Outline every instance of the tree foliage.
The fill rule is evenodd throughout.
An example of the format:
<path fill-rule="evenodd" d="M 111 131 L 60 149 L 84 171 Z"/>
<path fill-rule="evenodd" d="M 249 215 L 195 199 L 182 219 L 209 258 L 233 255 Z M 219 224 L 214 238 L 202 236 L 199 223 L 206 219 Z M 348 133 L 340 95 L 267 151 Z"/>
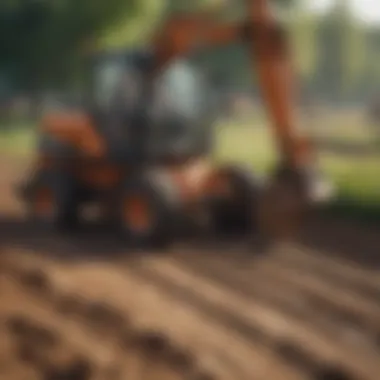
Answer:
<path fill-rule="evenodd" d="M 242 13 L 243 2 L 238 0 L 234 2 L 221 0 L 89 0 L 3 0 L 0 3 L 0 71 L 9 77 L 16 78 L 21 86 L 32 89 L 42 88 L 51 83 L 57 85 L 67 83 L 69 79 L 74 77 L 78 69 L 82 51 L 88 42 L 98 41 L 101 46 L 113 47 L 140 42 L 146 39 L 160 21 L 164 15 L 164 11 L 184 10 L 188 11 L 204 9 L 218 8 L 223 1 L 233 6 L 228 8 L 228 12 Z"/>
<path fill-rule="evenodd" d="M 96 41 L 99 47 L 120 47 L 147 42 L 168 12 L 205 10 L 212 11 L 219 17 L 237 18 L 244 17 L 246 0 L 40 0 L 0 0 L 0 82 L 4 77 L 11 78 L 21 88 L 32 90 L 50 87 L 62 87 L 81 75 L 80 62 L 87 44 Z M 292 10 L 292 21 L 290 25 L 290 33 L 294 48 L 295 60 L 303 79 L 314 91 L 322 95 L 337 99 L 376 90 L 380 85 L 380 71 L 378 63 L 380 56 L 380 28 L 363 26 L 351 13 L 346 0 L 337 0 L 337 6 L 319 18 L 307 12 L 303 6 L 310 0 L 272 0 L 272 3 L 283 9 Z M 235 44 L 222 49 L 212 49 L 198 53 L 198 63 L 225 76 L 230 75 L 236 84 L 247 84 L 251 78 L 251 69 L 244 46 Z"/>
<path fill-rule="evenodd" d="M 366 43 L 365 32 L 362 25 L 356 22 L 350 10 L 346 1 L 339 1 L 327 16 L 322 21 L 319 26 L 318 39 L 318 44 L 321 49 L 317 70 L 316 83 L 314 84 L 322 90 L 329 91 L 335 98 L 341 96 L 345 93 L 347 94 L 355 88 L 363 76 L 366 57 Z"/>
<path fill-rule="evenodd" d="M 75 61 L 78 57 L 79 52 L 85 42 L 95 37 L 110 25 L 121 18 L 125 19 L 132 17 L 138 7 L 138 0 L 34 0 L 7 0 L 1 2 L 0 15 L 0 47 L 1 65 L 3 69 L 9 71 L 23 83 L 31 87 L 35 87 L 52 79 L 64 81 L 71 69 L 75 68 Z"/>

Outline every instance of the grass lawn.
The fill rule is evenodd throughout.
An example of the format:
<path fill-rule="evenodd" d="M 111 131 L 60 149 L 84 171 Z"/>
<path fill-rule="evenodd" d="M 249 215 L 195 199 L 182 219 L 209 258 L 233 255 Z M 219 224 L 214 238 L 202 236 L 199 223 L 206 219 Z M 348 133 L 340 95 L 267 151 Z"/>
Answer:
<path fill-rule="evenodd" d="M 30 125 L 17 125 L 13 128 L 9 129 L 0 132 L 0 152 L 7 154 L 14 154 L 21 155 L 28 154 L 33 151 L 35 138 L 35 133 Z"/>
<path fill-rule="evenodd" d="M 338 190 L 338 197 L 332 204 L 328 206 L 326 211 L 380 223 L 380 148 L 378 153 L 358 156 L 335 154 L 331 152 L 320 152 L 319 157 L 321 170 L 332 180 Z M 266 173 L 272 168 L 276 161 L 276 152 L 268 129 L 259 128 L 255 129 L 243 126 L 230 127 L 226 128 L 221 127 L 216 136 L 217 140 L 215 153 L 217 160 L 223 162 L 230 161 L 247 164 L 259 172 Z"/>
<path fill-rule="evenodd" d="M 349 216 L 351 215 L 366 220 L 380 222 L 380 148 L 379 153 L 358 156 L 340 155 L 329 152 L 320 152 L 320 165 L 322 169 L 337 187 L 339 196 L 328 208 L 328 212 L 335 212 Z M 247 164 L 259 172 L 266 173 L 272 167 L 276 160 L 276 152 L 271 138 L 269 129 L 261 127 L 254 128 L 250 125 L 228 125 L 224 124 L 217 127 L 214 156 L 217 162 L 233 162 Z M 0 151 L 9 154 L 28 154 L 33 152 L 35 136 L 31 129 L 20 127 L 0 134 Z M 339 134 L 339 127 L 331 134 L 333 139 L 340 139 L 346 141 L 356 141 L 360 143 L 371 140 L 368 130 L 364 130 L 363 135 L 353 127 L 342 130 Z"/>

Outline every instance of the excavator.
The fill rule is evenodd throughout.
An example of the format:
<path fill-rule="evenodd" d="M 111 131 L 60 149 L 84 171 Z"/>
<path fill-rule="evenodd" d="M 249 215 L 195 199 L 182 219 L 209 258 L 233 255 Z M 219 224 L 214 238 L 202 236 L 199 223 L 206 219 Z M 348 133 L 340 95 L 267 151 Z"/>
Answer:
<path fill-rule="evenodd" d="M 91 99 L 91 107 L 49 113 L 44 116 L 40 128 L 41 142 L 29 176 L 19 187 L 19 193 L 30 220 L 65 231 L 72 231 L 79 226 L 84 205 L 97 204 L 102 218 L 130 243 L 139 246 L 163 247 L 174 241 L 190 226 L 196 225 L 216 233 L 254 236 L 260 234 L 274 240 L 291 238 L 296 236 L 307 212 L 315 206 L 330 199 L 332 195 L 331 186 L 318 170 L 315 149 L 300 127 L 296 108 L 297 90 L 295 74 L 284 28 L 273 12 L 267 0 L 246 0 L 246 20 L 228 23 L 217 21 L 208 13 L 180 13 L 171 15 L 157 32 L 148 49 L 99 52 L 90 60 L 88 94 Z M 263 181 L 251 170 L 239 165 L 218 165 L 209 157 L 212 146 L 212 122 L 215 117 L 215 110 L 212 104 L 213 85 L 188 58 L 195 51 L 229 44 L 242 41 L 249 51 L 252 67 L 257 73 L 264 102 L 271 120 L 272 131 L 279 153 L 279 162 L 271 176 Z"/>

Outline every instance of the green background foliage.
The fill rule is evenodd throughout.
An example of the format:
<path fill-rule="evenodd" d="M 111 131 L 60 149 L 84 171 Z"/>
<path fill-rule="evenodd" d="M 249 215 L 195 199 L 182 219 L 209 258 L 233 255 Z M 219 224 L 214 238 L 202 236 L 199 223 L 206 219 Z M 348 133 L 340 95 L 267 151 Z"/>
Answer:
<path fill-rule="evenodd" d="M 90 49 L 97 48 L 118 48 L 146 44 L 169 12 L 183 10 L 190 11 L 214 9 L 218 17 L 229 16 L 243 17 L 245 0 L 228 1 L 224 0 L 199 0 L 190 2 L 186 0 L 46 0 L 7 0 L 0 3 L 0 80 L 4 77 L 20 90 L 37 91 L 48 88 L 67 88 L 74 85 L 81 79 L 83 58 Z M 379 28 L 366 26 L 356 20 L 345 0 L 339 0 L 334 8 L 327 14 L 322 17 L 306 11 L 307 0 L 271 0 L 286 10 L 289 17 L 289 29 L 298 68 L 303 83 L 314 92 L 336 101 L 344 99 L 360 99 L 365 94 L 375 92 L 380 82 L 379 67 L 376 63 L 379 57 L 380 37 Z M 202 57 L 203 61 L 209 58 L 208 66 L 212 68 L 222 61 L 229 61 L 226 70 L 230 72 L 239 72 L 240 81 L 250 79 L 250 75 L 240 46 L 235 46 L 220 52 L 211 52 L 209 57 Z"/>

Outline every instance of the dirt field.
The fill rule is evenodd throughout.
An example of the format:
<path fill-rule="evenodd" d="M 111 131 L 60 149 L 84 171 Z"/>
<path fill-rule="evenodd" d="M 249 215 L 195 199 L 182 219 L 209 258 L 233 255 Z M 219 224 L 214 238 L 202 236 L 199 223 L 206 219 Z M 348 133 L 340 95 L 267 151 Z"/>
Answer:
<path fill-rule="evenodd" d="M 20 209 L 12 196 L 11 185 L 21 174 L 24 163 L 3 159 L 0 163 L 1 178 L 0 265 L 0 379 L 87 380 L 149 379 L 298 380 L 378 380 L 380 371 L 380 276 L 376 270 L 379 266 L 380 234 L 338 221 L 313 219 L 298 246 L 280 248 L 266 256 L 243 243 L 215 242 L 196 242 L 180 244 L 165 254 L 130 252 L 105 232 L 85 230 L 75 236 L 57 236 L 24 223 Z"/>

